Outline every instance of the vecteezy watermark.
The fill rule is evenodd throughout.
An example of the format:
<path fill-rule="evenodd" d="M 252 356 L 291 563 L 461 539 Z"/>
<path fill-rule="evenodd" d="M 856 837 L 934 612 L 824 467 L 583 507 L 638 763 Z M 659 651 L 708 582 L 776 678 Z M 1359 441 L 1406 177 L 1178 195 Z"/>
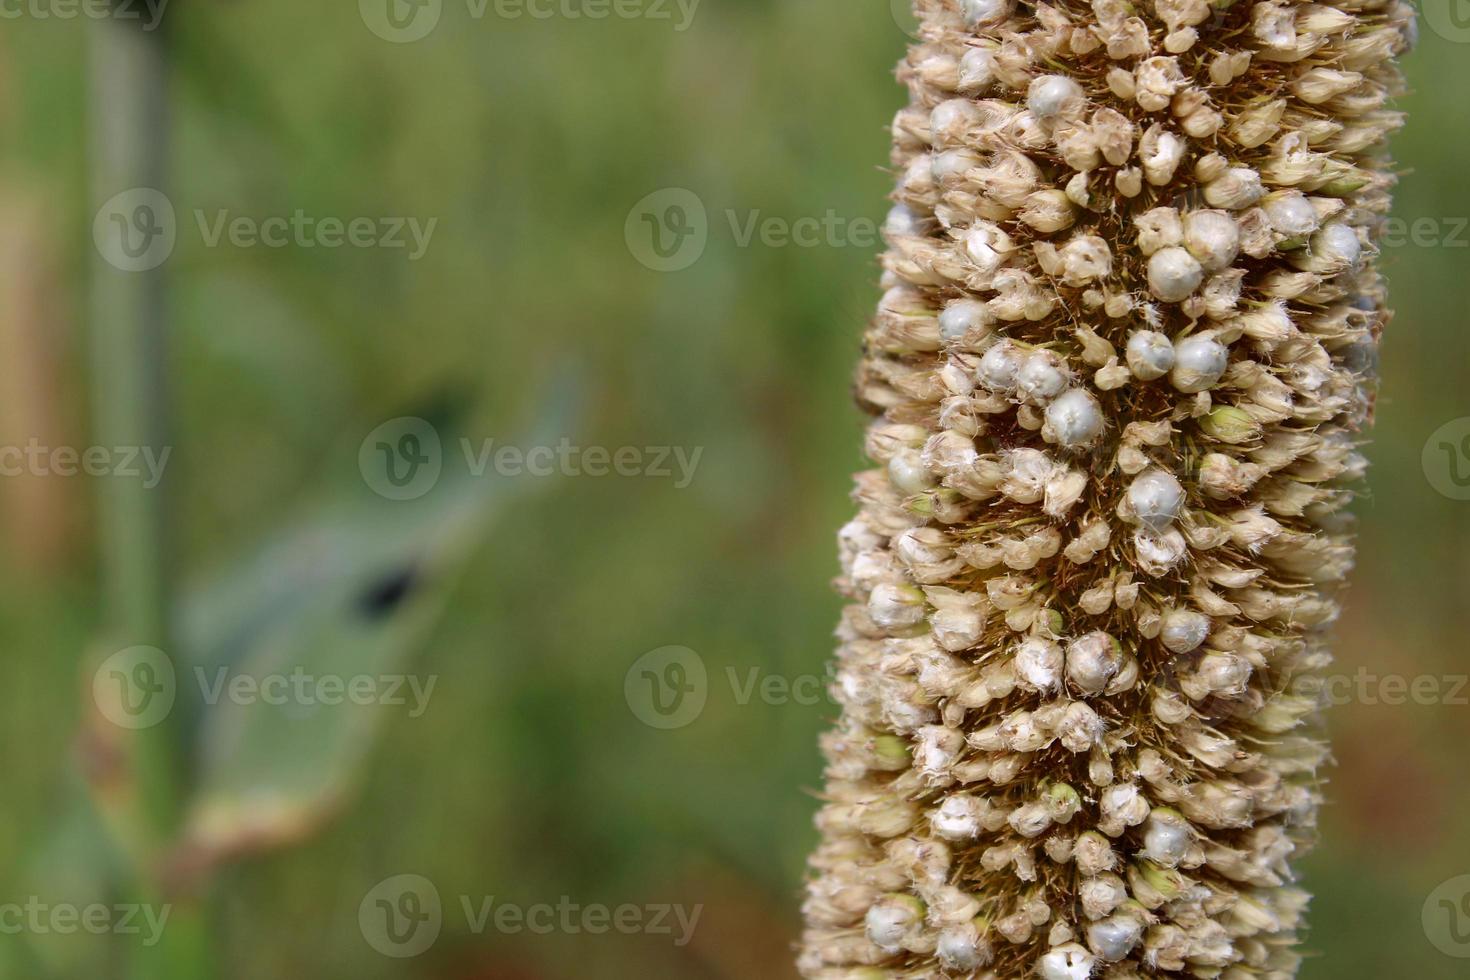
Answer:
<path fill-rule="evenodd" d="M 696 652 L 683 646 L 667 646 L 648 652 L 637 659 L 624 676 L 624 699 L 635 717 L 650 727 L 662 730 L 681 729 L 693 723 L 703 714 L 713 690 L 705 660 Z M 755 702 L 771 706 L 794 705 L 809 707 L 821 704 L 837 704 L 831 690 L 835 675 L 835 665 L 830 665 L 826 675 L 806 674 L 791 676 L 767 672 L 757 666 L 741 669 L 728 665 L 721 674 L 733 703 L 743 707 Z"/>
<path fill-rule="evenodd" d="M 37 437 L 31 437 L 24 446 L 16 445 L 0 446 L 0 477 L 51 476 L 68 478 L 80 476 L 140 479 L 145 489 L 153 489 L 159 485 L 172 452 L 172 447 L 100 446 L 83 447 L 43 445 Z"/>
<path fill-rule="evenodd" d="M 464 0 L 465 14 L 470 21 L 479 22 L 492 16 L 501 20 L 567 21 L 640 20 L 670 23 L 675 33 L 683 33 L 691 26 L 701 0 Z M 410 43 L 421 40 L 433 33 L 442 21 L 445 8 L 444 0 L 359 0 L 359 11 L 364 23 L 376 36 L 393 43 Z"/>
<path fill-rule="evenodd" d="M 1420 675 L 1413 677 L 1393 674 L 1378 675 L 1361 666 L 1354 674 L 1332 674 L 1320 680 L 1329 705 L 1340 706 L 1352 704 L 1396 707 L 1405 705 L 1462 707 L 1470 705 L 1470 675 Z"/>
<path fill-rule="evenodd" d="M 214 706 L 224 701 L 239 705 L 267 704 L 272 706 L 335 707 L 342 705 L 408 707 L 408 718 L 419 718 L 425 713 L 438 681 L 437 674 L 423 678 L 407 674 L 359 675 L 314 674 L 298 666 L 288 673 L 280 672 L 257 675 L 230 671 L 229 667 L 220 667 L 211 673 L 198 666 L 194 672 L 206 705 Z"/>
<path fill-rule="evenodd" d="M 265 248 L 334 249 L 344 248 L 402 250 L 411 263 L 426 255 L 440 219 L 402 216 L 368 217 L 314 216 L 298 208 L 289 214 L 261 217 L 237 214 L 229 209 L 195 209 L 190 213 L 203 246 L 212 249 L 226 245 L 239 249 Z M 158 268 L 172 255 L 179 235 L 177 213 L 171 200 L 157 189 L 136 188 L 114 195 L 98 210 L 93 223 L 94 244 L 106 262 L 125 272 L 142 272 Z"/>
<path fill-rule="evenodd" d="M 614 477 L 672 480 L 676 489 L 686 489 L 692 482 L 703 455 L 703 447 L 657 446 L 579 446 L 565 436 L 553 445 L 519 446 L 488 438 L 477 440 L 464 436 L 458 443 L 465 470 L 474 479 L 492 474 L 506 478 L 590 477 L 597 478 Z M 442 441 L 432 423 L 417 417 L 399 417 L 377 426 L 364 440 L 359 449 L 359 470 L 371 490 L 391 500 L 414 500 L 428 493 L 437 483 L 446 464 Z"/>
<path fill-rule="evenodd" d="M 40 21 L 54 20 L 67 21 L 79 19 L 132 21 L 139 22 L 142 30 L 152 32 L 160 26 L 170 0 L 0 0 L 0 20 L 30 19 Z"/>
<path fill-rule="evenodd" d="M 423 39 L 435 30 L 442 16 L 443 10 L 443 0 L 359 0 L 359 12 L 364 24 L 378 37 L 393 43 L 409 43 Z"/>
<path fill-rule="evenodd" d="M 436 216 L 423 221 L 415 217 L 314 217 L 297 208 L 290 216 L 272 216 L 261 219 L 243 215 L 234 215 L 228 210 L 216 210 L 211 215 L 197 208 L 193 213 L 205 247 L 216 248 L 223 239 L 233 247 L 244 249 L 258 247 L 277 249 L 289 247 L 334 249 L 344 247 L 362 248 L 407 249 L 407 261 L 416 262 L 426 254 L 439 220 Z"/>
<path fill-rule="evenodd" d="M 1455 958 L 1470 959 L 1470 875 L 1462 875 L 1443 882 L 1429 896 L 1422 909 L 1422 925 L 1426 936 L 1434 947 L 1446 955 Z"/>
<path fill-rule="evenodd" d="M 1421 10 L 1421 20 L 1427 22 L 1433 33 L 1447 40 L 1458 44 L 1470 43 L 1470 10 L 1464 0 L 1418 0 L 1413 4 Z"/>
<path fill-rule="evenodd" d="M 912 39 L 918 39 L 919 35 L 920 19 L 914 10 L 914 0 L 889 0 L 890 9 L 894 22 L 903 34 Z"/>
<path fill-rule="evenodd" d="M 1470 218 L 1460 217 L 1422 217 L 1411 220 L 1397 217 L 1390 217 L 1384 220 L 1378 241 L 1384 248 L 1398 248 L 1408 246 L 1420 248 L 1470 248 L 1470 236 L 1466 233 L 1470 224 Z"/>
<path fill-rule="evenodd" d="M 195 665 L 190 674 L 204 704 L 213 707 L 225 702 L 246 707 L 259 705 L 308 711 L 346 706 L 406 707 L 410 718 L 419 718 L 426 712 L 438 681 L 437 675 L 422 677 L 406 674 L 343 674 L 313 672 L 300 665 L 289 669 L 252 673 L 224 666 L 210 669 Z M 98 666 L 92 677 L 93 699 L 101 715 L 117 727 L 138 731 L 158 725 L 170 716 L 179 692 L 180 675 L 171 657 L 154 646 L 134 646 L 111 655 Z"/>
<path fill-rule="evenodd" d="M 0 903 L 0 935 L 72 935 L 83 933 L 98 936 L 106 935 L 140 937 L 142 946 L 151 948 L 159 942 L 172 911 L 171 905 L 123 904 L 112 905 L 100 903 L 81 905 L 67 903 L 49 903 L 34 895 L 22 902 Z"/>
<path fill-rule="evenodd" d="M 666 188 L 644 196 L 630 210 L 625 220 L 625 244 L 636 261 L 655 272 L 676 272 L 689 268 L 704 254 L 712 229 L 705 204 L 695 193 L 683 188 Z M 791 217 L 765 214 L 762 210 L 727 208 L 721 213 L 734 247 L 745 249 L 758 245 L 767 248 L 876 248 L 882 241 L 880 222 L 867 217 L 850 218 L 828 208 L 822 215 Z"/>
<path fill-rule="evenodd" d="M 463 927 L 476 937 L 492 932 L 503 935 L 602 935 L 609 934 L 666 936 L 681 949 L 691 941 L 703 912 L 703 905 L 657 904 L 583 904 L 563 895 L 554 902 L 520 903 L 502 901 L 497 896 L 463 894 L 451 909 L 463 917 Z M 359 925 L 364 938 L 375 951 L 393 958 L 413 958 L 430 950 L 443 930 L 447 910 L 433 881 L 413 874 L 390 877 L 370 890 L 359 905 Z"/>
<path fill-rule="evenodd" d="M 1460 417 L 1444 424 L 1427 439 L 1422 451 L 1421 460 L 1423 471 L 1430 485 L 1438 492 L 1449 499 L 1461 501 L 1470 500 L 1470 417 Z"/>

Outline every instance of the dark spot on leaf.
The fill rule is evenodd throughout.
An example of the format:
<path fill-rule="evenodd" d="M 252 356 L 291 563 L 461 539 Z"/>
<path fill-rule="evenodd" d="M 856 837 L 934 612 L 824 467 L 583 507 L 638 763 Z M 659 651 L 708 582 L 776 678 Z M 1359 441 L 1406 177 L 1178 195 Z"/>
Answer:
<path fill-rule="evenodd" d="M 358 608 L 365 618 L 372 620 L 385 618 L 398 608 L 419 586 L 419 574 L 416 568 L 409 566 L 387 575 L 367 589 L 359 599 Z"/>

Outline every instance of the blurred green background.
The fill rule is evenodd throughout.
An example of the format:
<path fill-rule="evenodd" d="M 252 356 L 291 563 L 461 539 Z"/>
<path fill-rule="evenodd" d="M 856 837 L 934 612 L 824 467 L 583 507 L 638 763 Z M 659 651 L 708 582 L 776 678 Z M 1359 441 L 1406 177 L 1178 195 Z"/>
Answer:
<path fill-rule="evenodd" d="M 446 611 L 410 670 L 439 678 L 431 707 L 418 719 L 390 709 L 355 801 L 300 847 L 246 856 L 222 872 L 213 890 L 223 976 L 248 980 L 293 976 L 533 979 L 794 977 L 790 954 L 828 706 L 739 697 L 728 678 L 821 676 L 840 604 L 827 587 L 861 435 L 847 386 L 863 325 L 877 298 L 875 249 L 855 226 L 832 247 L 740 243 L 748 218 L 880 220 L 888 191 L 886 123 L 905 98 L 891 77 L 906 40 L 886 3 L 704 0 L 684 31 L 678 6 L 668 19 L 513 18 L 447 1 L 436 30 L 413 44 L 375 36 L 352 1 L 174 0 L 173 199 L 180 216 L 178 248 L 168 262 L 176 436 L 168 486 L 183 590 L 323 493 L 364 493 L 356 448 L 375 426 L 451 396 L 469 400 L 468 435 L 515 443 L 547 398 L 577 402 L 559 431 L 581 445 L 703 447 L 693 483 L 655 478 L 521 478 L 449 594 Z M 1398 316 L 1386 338 L 1370 491 L 1360 499 L 1361 554 L 1338 647 L 1341 670 L 1442 678 L 1467 673 L 1465 613 L 1470 586 L 1470 505 L 1435 492 L 1420 458 L 1431 432 L 1470 413 L 1470 311 L 1469 47 L 1427 29 L 1408 65 L 1410 125 L 1395 145 L 1404 173 L 1396 214 L 1436 220 L 1434 240 L 1385 250 Z M 86 302 L 96 201 L 88 183 L 86 23 L 24 16 L 0 20 L 0 443 L 89 446 Z M 1426 938 L 1420 910 L 1439 883 L 1470 871 L 1469 704 L 1456 705 L 1346 704 L 1334 713 L 1337 761 L 1321 846 L 1305 868 L 1316 898 L 1307 980 L 1465 975 Z M 0 616 L 9 667 L 0 697 L 0 902 L 24 901 L 27 878 L 71 798 L 87 684 L 83 662 L 97 638 L 94 480 L 51 477 L 0 479 Z M 427 255 L 411 263 L 402 250 L 207 247 L 192 211 L 439 218 Z M 477 935 L 458 908 L 459 895 L 514 903 L 703 904 L 703 919 L 686 947 L 658 935 Z M 407 872 L 432 879 L 447 904 L 443 934 L 428 953 L 402 961 L 374 952 L 359 927 L 359 902 L 381 880 Z M 624 676 L 643 654 L 671 644 L 696 650 L 710 672 L 709 703 L 694 723 L 668 732 L 643 724 L 624 698 Z M 624 237 L 634 203 L 665 187 L 692 190 L 708 211 L 708 244 L 698 262 L 673 273 L 647 268 Z"/>

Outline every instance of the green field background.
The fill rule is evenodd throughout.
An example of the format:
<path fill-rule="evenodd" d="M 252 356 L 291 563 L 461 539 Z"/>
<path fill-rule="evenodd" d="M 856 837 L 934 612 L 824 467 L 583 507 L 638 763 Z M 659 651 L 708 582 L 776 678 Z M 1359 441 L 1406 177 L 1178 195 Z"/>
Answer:
<path fill-rule="evenodd" d="M 218 879 L 216 903 L 225 976 L 518 980 L 795 977 L 789 962 L 829 704 L 740 702 L 727 679 L 821 675 L 840 604 L 828 587 L 862 435 L 847 383 L 877 290 L 876 249 L 867 243 L 773 247 L 737 234 L 750 218 L 881 220 L 889 187 L 886 123 L 905 98 L 891 74 L 907 40 L 884 2 L 704 0 L 685 31 L 673 20 L 474 17 L 456 0 L 428 39 L 393 45 L 369 32 L 352 0 L 177 0 L 172 195 L 182 219 L 170 265 L 176 430 L 172 521 L 185 582 L 235 555 L 323 484 L 357 482 L 356 446 L 376 425 L 450 393 L 471 398 L 470 433 L 513 443 L 537 401 L 569 375 L 579 402 L 563 434 L 583 445 L 702 447 L 696 479 L 562 477 L 535 481 L 490 530 L 413 669 L 440 678 L 432 708 L 416 719 L 393 713 L 353 806 L 299 848 L 240 861 Z M 1337 648 L 1343 671 L 1442 678 L 1469 672 L 1470 504 L 1435 492 L 1421 459 L 1432 432 L 1470 412 L 1470 46 L 1427 28 L 1408 63 L 1410 124 L 1395 145 L 1403 176 L 1396 215 L 1434 221 L 1435 234 L 1384 250 L 1398 316 L 1385 337 L 1370 489 L 1360 498 L 1361 552 Z M 1321 845 L 1304 869 L 1316 903 L 1306 980 L 1465 977 L 1468 967 L 1428 942 L 1420 912 L 1439 883 L 1470 871 L 1470 705 L 1349 704 L 1334 711 L 1335 762 Z M 86 26 L 27 17 L 0 21 L 0 390 L 0 440 L 87 444 L 86 291 L 95 201 L 87 183 Z M 10 901 L 74 780 L 83 659 L 96 633 L 93 487 L 86 480 L 0 481 L 0 628 L 6 642 L 0 700 L 0 901 Z M 425 874 L 445 896 L 496 896 L 498 901 L 704 905 L 696 937 L 477 934 L 455 913 L 430 953 L 404 961 L 374 953 L 357 926 L 360 898 L 386 876 Z M 417 263 L 396 250 L 208 247 L 187 215 L 193 212 L 438 217 L 431 248 Z M 670 732 L 643 725 L 624 701 L 624 674 L 643 653 L 670 644 L 697 650 L 711 672 L 710 702 L 695 724 Z M 709 246 L 689 269 L 661 274 L 640 264 L 625 243 L 625 222 L 636 201 L 671 186 L 694 191 L 709 212 Z"/>

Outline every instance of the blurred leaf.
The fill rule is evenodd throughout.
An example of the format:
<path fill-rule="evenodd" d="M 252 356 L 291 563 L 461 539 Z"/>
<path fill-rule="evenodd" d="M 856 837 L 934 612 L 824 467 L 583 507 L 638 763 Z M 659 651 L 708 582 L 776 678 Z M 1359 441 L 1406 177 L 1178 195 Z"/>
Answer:
<path fill-rule="evenodd" d="M 468 545 L 478 539 L 488 513 L 483 487 L 470 486 L 439 491 L 398 515 L 370 507 L 335 508 L 290 531 L 246 564 L 232 581 L 233 591 L 254 603 L 235 610 L 233 641 L 243 646 L 198 647 L 204 656 L 186 668 L 214 703 L 203 709 L 200 728 L 198 784 L 187 818 L 184 847 L 191 860 L 212 861 L 228 853 L 289 842 L 309 832 L 343 800 L 371 746 L 373 734 L 394 706 L 380 702 L 389 695 L 411 701 L 421 694 L 407 685 L 389 687 L 383 678 L 401 678 L 410 654 L 425 638 L 442 609 L 451 584 L 451 572 Z M 258 683 L 268 678 L 303 679 L 311 685 L 335 678 L 342 691 L 287 692 L 283 703 L 270 704 L 254 694 L 232 699 L 230 686 L 243 678 Z M 356 678 L 371 678 L 373 703 L 356 703 L 345 694 Z M 227 607 L 232 595 L 213 597 Z"/>
<path fill-rule="evenodd" d="M 409 658 L 428 636 L 452 591 L 456 573 L 481 539 L 493 514 L 513 496 L 516 484 L 449 465 L 453 441 L 445 439 L 445 475 L 424 497 L 397 502 L 368 493 L 360 481 L 316 508 L 185 600 L 180 625 L 180 710 L 192 710 L 198 748 L 195 786 L 174 870 L 187 879 L 234 855 L 288 844 L 312 832 L 341 806 L 357 781 L 378 730 L 389 716 L 410 717 L 430 707 L 437 678 L 409 673 Z M 543 412 L 543 423 L 559 416 L 564 394 Z M 266 698 L 265 679 L 285 681 Z M 434 427 L 447 435 L 455 412 Z M 231 696 L 234 684 L 246 685 L 244 696 Z"/>

